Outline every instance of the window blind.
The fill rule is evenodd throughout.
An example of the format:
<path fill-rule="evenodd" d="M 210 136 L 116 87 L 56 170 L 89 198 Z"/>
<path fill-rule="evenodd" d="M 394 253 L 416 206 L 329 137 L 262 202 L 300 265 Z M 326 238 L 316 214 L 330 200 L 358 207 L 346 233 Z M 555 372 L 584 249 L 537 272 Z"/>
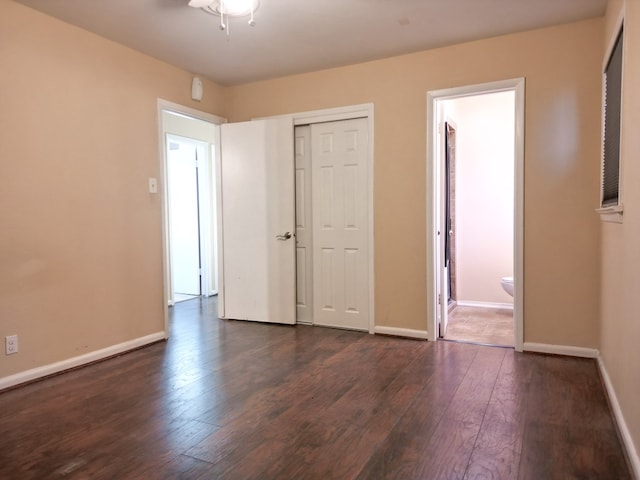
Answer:
<path fill-rule="evenodd" d="M 602 207 L 618 205 L 619 199 L 619 180 L 621 107 L 623 32 L 621 28 L 605 70 L 604 81 L 605 90 L 604 95 L 604 125 L 602 181 Z"/>

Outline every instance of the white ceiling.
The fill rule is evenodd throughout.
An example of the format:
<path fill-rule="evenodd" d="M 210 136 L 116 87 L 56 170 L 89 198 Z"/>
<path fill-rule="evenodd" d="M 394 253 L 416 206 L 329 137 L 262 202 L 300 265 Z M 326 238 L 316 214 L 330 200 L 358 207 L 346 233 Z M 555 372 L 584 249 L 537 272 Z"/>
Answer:
<path fill-rule="evenodd" d="M 230 37 L 218 29 L 219 18 L 187 6 L 188 0 L 16 0 L 24 4 L 194 73 L 207 77 L 225 86 L 344 65 L 504 34 L 579 20 L 604 15 L 607 0 L 262 0 L 255 17 L 257 25 L 249 28 L 245 19 L 231 19 Z"/>

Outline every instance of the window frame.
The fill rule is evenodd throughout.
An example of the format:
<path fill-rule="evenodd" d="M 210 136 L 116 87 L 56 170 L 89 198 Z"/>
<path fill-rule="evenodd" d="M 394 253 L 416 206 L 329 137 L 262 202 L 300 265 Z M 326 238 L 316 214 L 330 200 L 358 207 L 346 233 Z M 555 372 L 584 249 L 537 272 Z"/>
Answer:
<path fill-rule="evenodd" d="M 622 109 L 624 94 L 624 52 L 625 48 L 624 33 L 624 13 L 623 11 L 612 33 L 604 60 L 602 72 L 602 106 L 601 111 L 602 115 L 601 158 L 599 208 L 595 210 L 599 213 L 601 221 L 618 223 L 622 223 L 623 206 L 622 199 L 622 186 L 623 170 L 621 150 L 622 142 Z M 621 45 L 620 86 L 620 123 L 618 140 L 618 184 L 617 201 L 614 203 L 603 205 L 604 197 L 605 147 L 606 138 L 605 133 L 606 107 L 607 93 L 606 80 L 610 64 L 619 41 Z"/>

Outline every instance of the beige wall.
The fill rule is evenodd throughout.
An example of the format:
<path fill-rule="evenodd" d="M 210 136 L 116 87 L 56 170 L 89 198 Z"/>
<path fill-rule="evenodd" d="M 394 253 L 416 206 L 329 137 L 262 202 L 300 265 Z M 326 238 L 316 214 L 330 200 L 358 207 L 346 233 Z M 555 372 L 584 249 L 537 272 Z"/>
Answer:
<path fill-rule="evenodd" d="M 215 113 L 222 112 L 222 88 L 205 81 L 205 96 L 201 105 L 190 101 L 190 74 L 92 34 L 53 19 L 11 1 L 0 1 L 0 217 L 2 221 L 0 240 L 0 336 L 19 334 L 20 353 L 10 356 L 0 355 L 0 377 L 59 361 L 163 330 L 161 227 L 160 197 L 147 193 L 147 177 L 159 177 L 157 97 Z"/>
<path fill-rule="evenodd" d="M 527 32 L 350 66 L 228 88 L 227 115 L 234 120 L 369 102 L 375 104 L 375 324 L 426 330 L 426 181 L 426 91 L 526 76 L 525 223 L 525 341 L 596 348 L 599 340 L 599 224 L 592 211 L 597 205 L 599 162 L 602 20 L 597 19 L 573 24 Z"/>
<path fill-rule="evenodd" d="M 513 276 L 514 234 L 515 92 L 510 91 L 451 99 L 442 102 L 444 113 L 456 125 L 455 148 L 455 256 L 457 301 L 462 302 L 473 302 L 503 304 L 513 304 L 513 298 L 504 291 L 501 285 L 502 277 Z"/>
<path fill-rule="evenodd" d="M 640 164 L 638 157 L 640 150 L 640 137 L 637 131 L 640 120 L 640 3 L 634 0 L 625 1 L 610 1 L 606 18 L 605 45 L 609 45 L 615 33 L 615 25 L 621 11 L 625 8 L 622 123 L 621 168 L 623 172 L 621 184 L 621 200 L 624 206 L 624 219 L 622 224 L 602 223 L 602 299 L 601 322 L 601 353 L 636 449 L 635 462 L 639 468 L 637 452 L 640 444 L 640 352 L 638 344 L 640 337 L 640 321 L 637 295 L 640 290 Z"/>

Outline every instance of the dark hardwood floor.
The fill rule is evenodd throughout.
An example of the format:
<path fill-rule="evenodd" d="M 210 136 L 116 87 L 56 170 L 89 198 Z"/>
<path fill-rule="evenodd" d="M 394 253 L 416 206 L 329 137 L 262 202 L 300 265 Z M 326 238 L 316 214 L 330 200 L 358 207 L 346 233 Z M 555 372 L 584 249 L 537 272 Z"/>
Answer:
<path fill-rule="evenodd" d="M 386 479 L 631 479 L 594 362 L 590 360 L 516 353 L 509 349 L 443 342 L 432 343 L 305 326 L 290 327 L 217 320 L 214 300 L 192 300 L 174 306 L 171 340 L 30 385 L 0 393 L 0 479 Z"/>

